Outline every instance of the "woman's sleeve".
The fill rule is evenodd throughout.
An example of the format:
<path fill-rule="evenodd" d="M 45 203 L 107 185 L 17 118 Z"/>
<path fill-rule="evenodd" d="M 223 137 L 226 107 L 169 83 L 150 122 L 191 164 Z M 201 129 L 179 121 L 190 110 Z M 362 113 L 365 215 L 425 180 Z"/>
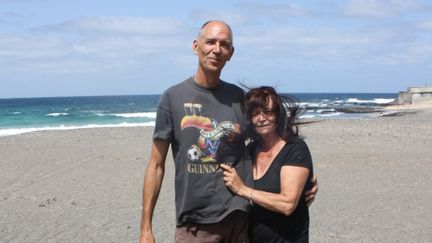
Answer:
<path fill-rule="evenodd" d="M 312 171 L 312 159 L 311 154 L 307 145 L 302 139 L 297 139 L 299 140 L 295 141 L 292 148 L 289 152 L 284 160 L 282 165 L 299 166 L 307 168 L 311 171 Z"/>

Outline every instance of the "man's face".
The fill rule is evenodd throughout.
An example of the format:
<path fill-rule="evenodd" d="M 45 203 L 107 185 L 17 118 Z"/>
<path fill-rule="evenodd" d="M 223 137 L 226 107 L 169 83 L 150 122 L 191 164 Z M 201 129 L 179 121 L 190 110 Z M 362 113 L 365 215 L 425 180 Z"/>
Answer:
<path fill-rule="evenodd" d="M 204 71 L 213 72 L 220 72 L 224 66 L 226 62 L 230 59 L 233 53 L 234 49 L 232 43 L 232 35 L 230 30 L 225 24 L 218 22 L 211 22 L 204 27 L 201 32 L 200 36 L 193 43 L 193 49 L 195 53 L 198 57 L 200 66 Z"/>

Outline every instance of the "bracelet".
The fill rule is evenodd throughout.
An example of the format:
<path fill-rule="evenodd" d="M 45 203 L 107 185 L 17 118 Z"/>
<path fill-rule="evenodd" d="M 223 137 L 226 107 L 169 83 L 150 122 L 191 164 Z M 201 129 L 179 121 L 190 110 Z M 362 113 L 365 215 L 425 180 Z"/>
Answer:
<path fill-rule="evenodd" d="M 251 189 L 249 195 L 248 199 L 249 197 L 249 203 L 252 207 L 254 204 L 252 199 L 252 195 L 253 189 Z"/>

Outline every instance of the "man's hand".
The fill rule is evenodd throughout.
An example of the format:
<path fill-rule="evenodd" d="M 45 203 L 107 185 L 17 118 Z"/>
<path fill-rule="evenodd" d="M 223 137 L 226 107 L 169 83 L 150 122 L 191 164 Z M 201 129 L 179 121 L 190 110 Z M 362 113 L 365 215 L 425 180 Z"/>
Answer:
<path fill-rule="evenodd" d="M 311 181 L 313 183 L 312 188 L 312 189 L 306 192 L 305 195 L 305 200 L 307 204 L 308 208 L 311 205 L 315 198 L 318 191 L 318 181 L 316 176 L 314 176 Z"/>

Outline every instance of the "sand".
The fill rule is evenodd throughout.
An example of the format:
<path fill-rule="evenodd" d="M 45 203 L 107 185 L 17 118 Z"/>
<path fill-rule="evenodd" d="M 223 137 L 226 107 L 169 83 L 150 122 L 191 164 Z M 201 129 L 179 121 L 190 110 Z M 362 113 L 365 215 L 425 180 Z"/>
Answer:
<path fill-rule="evenodd" d="M 143 177 L 151 141 L 152 127 L 139 128 L 107 128 L 36 132 L 0 138 L 0 242 L 138 242 Z M 430 179 L 432 171 L 432 109 L 407 109 L 385 114 L 388 116 L 355 120 L 327 120 L 304 125 L 301 130 L 311 150 L 320 187 L 318 197 L 311 208 L 310 242 L 432 242 L 432 184 Z M 168 157 L 164 182 L 154 216 L 154 232 L 158 242 L 173 242 L 175 215 L 174 211 L 173 162 L 170 154 Z"/>

